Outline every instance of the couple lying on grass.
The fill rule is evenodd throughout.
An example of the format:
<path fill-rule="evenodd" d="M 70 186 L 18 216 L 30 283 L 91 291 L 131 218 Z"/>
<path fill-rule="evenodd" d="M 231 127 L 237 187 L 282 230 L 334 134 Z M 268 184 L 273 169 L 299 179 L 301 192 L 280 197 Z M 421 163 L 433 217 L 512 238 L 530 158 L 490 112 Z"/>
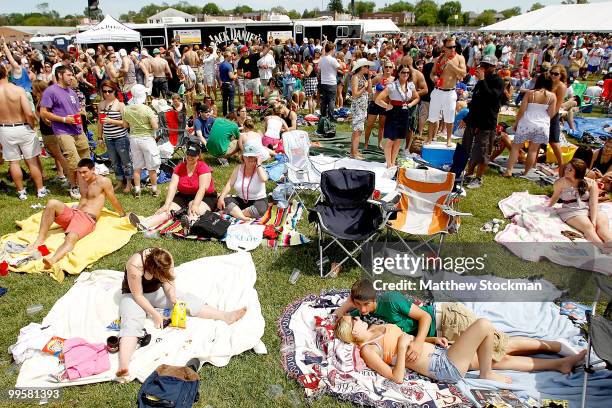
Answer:
<path fill-rule="evenodd" d="M 480 370 L 480 378 L 507 383 L 512 382 L 509 377 L 494 373 L 493 369 L 523 371 L 557 371 L 567 374 L 585 358 L 586 350 L 578 352 L 564 340 L 550 341 L 517 336 L 511 337 L 499 331 L 486 319 L 478 318 L 468 309 L 460 303 L 438 303 L 434 306 L 417 306 L 398 292 L 387 292 L 378 294 L 369 280 L 360 280 L 353 285 L 349 299 L 334 312 L 339 318 L 335 330 L 336 337 L 345 342 L 356 344 L 360 349 L 360 354 L 367 366 L 381 375 L 398 383 L 403 383 L 406 368 L 441 382 L 455 383 L 461 380 L 469 370 Z M 563 358 L 540 359 L 525 356 L 540 353 L 561 354 Z M 436 338 L 436 332 L 442 336 Z"/>

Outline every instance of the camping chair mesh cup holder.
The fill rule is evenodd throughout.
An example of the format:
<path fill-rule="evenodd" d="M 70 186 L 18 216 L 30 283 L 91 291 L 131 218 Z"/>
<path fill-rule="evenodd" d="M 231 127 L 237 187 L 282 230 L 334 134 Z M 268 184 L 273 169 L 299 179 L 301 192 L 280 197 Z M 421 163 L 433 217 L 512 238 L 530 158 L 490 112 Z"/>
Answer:
<path fill-rule="evenodd" d="M 377 238 L 387 223 L 397 213 L 394 205 L 378 200 L 373 200 L 375 180 L 375 175 L 372 171 L 348 169 L 342 168 L 324 171 L 321 175 L 321 196 L 313 207 L 309 209 L 308 221 L 316 223 L 318 239 L 320 277 L 333 276 L 334 270 L 327 275 L 323 274 L 324 254 L 334 243 L 347 254 L 337 265 L 337 270 L 350 258 L 358 267 L 368 273 L 356 257 L 362 250 L 364 246 Z M 351 249 L 345 242 L 350 242 L 355 246 Z M 325 235 L 332 239 L 325 243 Z"/>

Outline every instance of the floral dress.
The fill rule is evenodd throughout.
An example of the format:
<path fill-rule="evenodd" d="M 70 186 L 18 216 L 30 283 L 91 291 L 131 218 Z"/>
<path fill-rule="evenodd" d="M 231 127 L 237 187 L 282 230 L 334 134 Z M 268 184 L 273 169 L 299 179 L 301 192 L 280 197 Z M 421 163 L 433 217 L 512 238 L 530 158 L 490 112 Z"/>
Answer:
<path fill-rule="evenodd" d="M 359 97 L 352 99 L 351 108 L 352 120 L 352 124 L 353 130 L 360 131 L 364 131 L 365 123 L 367 116 L 368 102 L 368 98 L 369 94 L 366 89 Z M 362 88 L 366 83 L 366 81 L 363 75 L 361 75 L 358 81 L 358 88 Z"/>

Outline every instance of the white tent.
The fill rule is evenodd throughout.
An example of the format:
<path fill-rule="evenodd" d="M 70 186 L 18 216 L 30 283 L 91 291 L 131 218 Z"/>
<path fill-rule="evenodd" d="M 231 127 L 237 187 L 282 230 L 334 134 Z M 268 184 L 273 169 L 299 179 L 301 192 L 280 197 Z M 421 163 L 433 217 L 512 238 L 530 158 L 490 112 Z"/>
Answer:
<path fill-rule="evenodd" d="M 77 33 L 75 42 L 81 44 L 103 43 L 124 42 L 140 42 L 141 36 L 139 32 L 131 29 L 119 22 L 109 15 L 106 15 L 103 21 L 86 31 L 78 34 Z"/>
<path fill-rule="evenodd" d="M 606 2 L 604 3 L 572 4 L 566 5 L 553 5 L 507 19 L 480 29 L 480 31 L 503 32 L 531 32 L 535 31 L 558 32 L 612 32 L 612 2 Z"/>
<path fill-rule="evenodd" d="M 363 24 L 363 33 L 372 35 L 373 34 L 399 33 L 401 31 L 394 22 L 390 19 L 365 19 L 361 20 L 357 20 Z"/>

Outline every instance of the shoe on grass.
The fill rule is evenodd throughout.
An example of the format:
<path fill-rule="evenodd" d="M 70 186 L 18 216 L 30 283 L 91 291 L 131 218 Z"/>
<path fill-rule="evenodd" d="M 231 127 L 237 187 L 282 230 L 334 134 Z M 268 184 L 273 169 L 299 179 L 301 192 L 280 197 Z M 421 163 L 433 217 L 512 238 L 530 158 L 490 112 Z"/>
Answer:
<path fill-rule="evenodd" d="M 129 213 L 128 215 L 128 219 L 131 225 L 135 227 L 139 231 L 144 231 L 148 229 L 141 221 L 139 217 L 135 214 L 133 213 Z"/>
<path fill-rule="evenodd" d="M 28 199 L 27 193 L 25 189 L 22 190 L 17 192 L 17 193 L 19 200 L 24 201 Z"/>
<path fill-rule="evenodd" d="M 79 187 L 71 187 L 69 193 L 71 198 L 75 200 L 80 200 L 81 196 Z"/>
<path fill-rule="evenodd" d="M 475 178 L 473 180 L 468 183 L 467 188 L 472 189 L 476 189 L 482 187 L 483 184 L 481 179 Z"/>

